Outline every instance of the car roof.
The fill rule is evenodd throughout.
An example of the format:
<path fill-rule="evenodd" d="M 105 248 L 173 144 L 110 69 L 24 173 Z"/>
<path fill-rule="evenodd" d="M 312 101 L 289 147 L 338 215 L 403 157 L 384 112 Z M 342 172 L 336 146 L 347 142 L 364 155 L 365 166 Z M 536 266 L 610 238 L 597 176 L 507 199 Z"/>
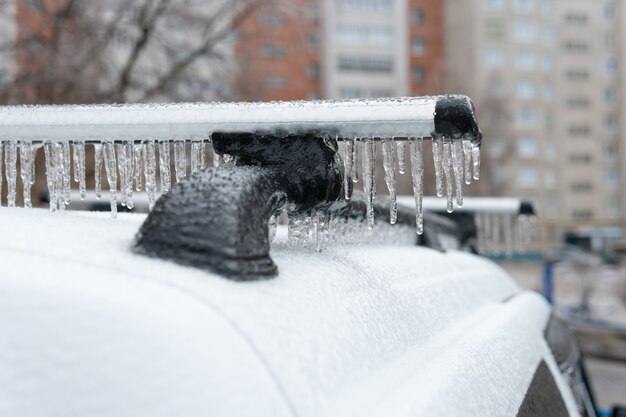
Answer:
<path fill-rule="evenodd" d="M 441 252 L 417 246 L 348 245 L 319 253 L 311 249 L 293 247 L 279 239 L 270 253 L 282 272 L 276 279 L 251 282 L 232 282 L 212 273 L 134 254 L 130 250 L 134 236 L 145 216 L 121 213 L 118 220 L 110 220 L 107 214 L 69 212 L 57 214 L 40 210 L 2 209 L 0 228 L 5 236 L 0 247 L 3 275 L 0 279 L 0 333 L 12 342 L 0 345 L 0 368 L 4 369 L 0 406 L 3 415 L 68 415 L 68 403 L 81 415 L 300 415 L 413 415 L 418 404 L 423 415 L 467 412 L 467 397 L 481 414 L 488 403 L 496 407 L 494 415 L 513 415 L 517 409 L 539 360 L 555 366 L 541 335 L 550 313 L 546 303 L 535 295 L 523 293 L 499 267 L 483 258 L 460 252 Z M 493 381 L 501 381 L 495 392 Z"/>

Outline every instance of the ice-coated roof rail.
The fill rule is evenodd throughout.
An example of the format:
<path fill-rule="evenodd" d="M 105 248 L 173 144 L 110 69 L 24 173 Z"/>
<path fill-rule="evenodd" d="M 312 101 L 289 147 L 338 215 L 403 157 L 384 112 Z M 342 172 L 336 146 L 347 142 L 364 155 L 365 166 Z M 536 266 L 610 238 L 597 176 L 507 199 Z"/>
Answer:
<path fill-rule="evenodd" d="M 422 207 L 423 189 L 423 141 L 432 139 L 438 196 L 447 195 L 446 208 L 463 205 L 463 185 L 479 178 L 481 135 L 470 98 L 458 95 L 362 100 L 255 103 L 202 103 L 46 106 L 0 106 L 0 145 L 4 150 L 9 206 L 15 205 L 17 175 L 22 175 L 25 206 L 30 205 L 30 186 L 34 178 L 34 159 L 39 146 L 44 150 L 51 210 L 62 210 L 70 203 L 72 175 L 84 197 L 86 188 L 86 145 L 93 145 L 97 194 L 102 189 L 102 171 L 110 187 L 111 209 L 114 216 L 118 203 L 133 208 L 133 190 L 146 190 L 152 212 L 138 237 L 137 250 L 146 254 L 171 258 L 184 263 L 197 263 L 199 253 L 219 253 L 220 259 L 247 259 L 248 266 L 224 267 L 234 275 L 271 275 L 276 272 L 267 253 L 269 245 L 267 224 L 273 225 L 277 212 L 285 210 L 291 213 L 291 240 L 300 241 L 309 234 L 313 222 L 318 248 L 323 248 L 333 226 L 333 216 L 359 220 L 368 229 L 373 229 L 375 214 L 385 212 L 390 224 L 413 222 L 419 236 L 424 230 Z M 396 207 L 395 170 L 411 172 L 416 206 L 412 221 Z M 377 147 L 382 150 L 386 183 L 391 197 L 385 211 L 376 203 L 375 158 Z M 353 185 L 362 176 L 363 196 L 353 196 Z M 189 240 L 196 227 L 211 231 L 212 237 L 198 235 Z M 175 225 L 186 233 L 177 236 L 162 228 Z M 205 255 L 201 263 L 209 269 L 220 269 Z M 173 254 L 183 246 L 191 259 L 180 253 Z M 212 155 L 214 169 L 205 170 Z M 182 226 L 180 219 L 187 219 L 192 223 Z M 180 220 L 172 221 L 175 210 Z M 219 220 L 198 220 L 198 216 Z M 164 195 L 156 202 L 158 190 Z M 177 183 L 170 191 L 173 176 Z M 18 152 L 21 169 L 17 172 Z M 264 235 L 249 239 L 256 232 Z"/>

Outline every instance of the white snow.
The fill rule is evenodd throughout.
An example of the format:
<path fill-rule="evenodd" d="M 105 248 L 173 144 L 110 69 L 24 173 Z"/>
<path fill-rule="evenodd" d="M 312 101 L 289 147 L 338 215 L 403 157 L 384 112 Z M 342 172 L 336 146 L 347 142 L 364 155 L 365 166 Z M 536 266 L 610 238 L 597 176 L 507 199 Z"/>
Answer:
<path fill-rule="evenodd" d="M 121 213 L 116 221 L 87 213 L 54 215 L 45 211 L 1 208 L 0 230 L 11 239 L 0 240 L 0 331 L 4 341 L 0 348 L 0 415 L 41 416 L 240 416 L 361 416 L 365 415 L 422 416 L 514 416 L 540 357 L 556 370 L 541 336 L 550 311 L 539 297 L 522 293 L 505 273 L 492 263 L 468 254 L 453 252 L 447 254 L 416 246 L 352 245 L 319 253 L 286 245 L 284 228 L 280 227 L 271 253 L 281 272 L 276 279 L 239 284 L 200 270 L 133 254 L 128 250 L 144 216 Z"/>

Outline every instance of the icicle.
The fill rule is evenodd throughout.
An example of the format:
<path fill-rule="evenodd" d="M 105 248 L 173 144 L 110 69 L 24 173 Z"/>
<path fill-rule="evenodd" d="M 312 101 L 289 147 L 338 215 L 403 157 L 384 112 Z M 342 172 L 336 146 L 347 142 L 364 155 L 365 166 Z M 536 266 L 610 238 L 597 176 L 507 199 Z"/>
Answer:
<path fill-rule="evenodd" d="M 191 173 L 204 169 L 204 143 L 201 141 L 191 142 L 190 160 L 191 168 Z"/>
<path fill-rule="evenodd" d="M 344 191 L 345 199 L 350 200 L 352 194 L 353 188 L 352 178 L 353 162 L 354 144 L 351 140 L 344 141 Z"/>
<path fill-rule="evenodd" d="M 483 231 L 482 229 L 483 237 L 485 254 L 491 252 L 493 246 L 492 237 L 492 220 L 489 214 L 484 213 L 482 217 L 482 223 Z"/>
<path fill-rule="evenodd" d="M 84 200 L 86 196 L 86 184 L 85 149 L 85 145 L 84 141 L 75 141 L 73 144 L 74 168 L 74 181 L 79 183 L 80 198 Z"/>
<path fill-rule="evenodd" d="M 485 253 L 484 235 L 484 231 L 483 218 L 482 213 L 478 212 L 474 212 L 474 221 L 476 232 L 476 249 L 478 253 L 484 255 Z"/>
<path fill-rule="evenodd" d="M 95 194 L 97 199 L 101 199 L 101 184 L 102 172 L 103 152 L 102 145 L 98 144 L 94 144 L 94 156 L 95 170 L 94 174 L 95 180 Z"/>
<path fill-rule="evenodd" d="M 327 232 L 329 215 L 322 211 L 320 209 L 317 213 L 316 241 L 316 250 L 321 253 L 325 246 L 325 242 L 327 237 Z"/>
<path fill-rule="evenodd" d="M 2 204 L 2 199 L 3 179 L 3 168 L 4 150 L 4 146 L 3 142 L 0 141 L 0 207 Z"/>
<path fill-rule="evenodd" d="M 15 141 L 9 141 L 5 148 L 5 163 L 7 186 L 7 207 L 15 207 L 16 191 L 16 187 L 17 169 L 16 165 L 17 159 L 17 145 Z"/>
<path fill-rule="evenodd" d="M 113 142 L 104 142 L 103 146 L 104 150 L 104 160 L 105 170 L 110 189 L 111 216 L 114 218 L 117 217 L 117 166 L 115 150 Z"/>
<path fill-rule="evenodd" d="M 363 148 L 363 157 L 362 161 L 364 190 L 366 201 L 366 207 L 367 225 L 369 230 L 372 230 L 374 226 L 374 209 L 373 202 L 376 193 L 375 186 L 375 149 L 374 147 L 375 143 L 371 138 L 365 141 Z"/>
<path fill-rule="evenodd" d="M 491 215 L 492 241 L 492 253 L 497 254 L 501 253 L 501 231 L 500 216 L 495 215 Z"/>
<path fill-rule="evenodd" d="M 463 140 L 463 145 L 464 167 L 464 173 L 465 183 L 469 185 L 472 181 L 472 145 L 471 141 L 467 140 Z"/>
<path fill-rule="evenodd" d="M 359 151 L 359 142 L 357 138 L 355 137 L 352 141 L 353 156 L 352 159 L 352 179 L 353 183 L 357 183 L 359 179 L 359 168 L 358 163 L 359 159 L 358 158 L 359 154 L 358 149 Z"/>
<path fill-rule="evenodd" d="M 302 228 L 303 219 L 301 214 L 296 213 L 289 213 L 288 234 L 288 241 L 290 245 L 294 245 L 298 244 L 301 240 Z"/>
<path fill-rule="evenodd" d="M 411 142 L 410 156 L 412 171 L 412 179 L 413 189 L 416 207 L 416 231 L 419 236 L 423 233 L 423 210 L 422 206 L 423 198 L 423 177 L 424 173 L 423 152 L 423 138 L 417 138 Z"/>
<path fill-rule="evenodd" d="M 275 237 L 277 228 L 277 216 L 276 214 L 272 214 L 269 219 L 268 224 L 268 234 L 269 242 L 272 243 Z"/>
<path fill-rule="evenodd" d="M 213 165 L 214 167 L 218 167 L 220 164 L 220 155 L 216 152 L 214 148 L 213 149 Z"/>
<path fill-rule="evenodd" d="M 32 143 L 24 141 L 20 143 L 20 167 L 21 175 L 23 186 L 23 193 L 24 207 L 30 208 L 32 207 L 31 194 L 31 186 L 32 184 L 31 180 L 33 159 Z"/>
<path fill-rule="evenodd" d="M 48 190 L 49 206 L 50 211 L 56 211 L 56 206 L 55 195 L 53 191 L 54 182 L 53 181 L 53 177 L 52 150 L 53 145 L 49 142 L 44 143 L 44 155 L 46 171 L 46 177 Z"/>
<path fill-rule="evenodd" d="M 513 225 L 512 218 L 510 215 L 506 215 L 503 217 L 504 223 L 503 228 L 504 236 L 504 240 L 505 254 L 507 258 L 511 258 L 513 254 Z"/>
<path fill-rule="evenodd" d="M 404 174 L 406 171 L 406 142 L 402 140 L 397 141 L 396 142 L 394 138 L 394 141 L 396 145 L 398 160 L 398 170 L 400 174 Z"/>
<path fill-rule="evenodd" d="M 464 166 L 463 145 L 462 141 L 458 140 L 452 140 L 452 164 L 454 176 L 455 183 L 456 201 L 457 206 L 461 207 L 463 204 L 463 184 L 464 180 L 463 175 Z"/>
<path fill-rule="evenodd" d="M 186 177 L 186 172 L 187 164 L 186 157 L 185 142 L 179 140 L 174 142 L 174 150 L 175 170 L 176 182 L 180 181 Z"/>
<path fill-rule="evenodd" d="M 444 179 L 444 151 L 443 138 L 437 137 L 433 139 L 432 144 L 432 148 L 434 164 L 435 171 L 436 189 L 436 194 L 438 197 L 442 197 L 444 193 L 444 185 L 443 187 Z"/>
<path fill-rule="evenodd" d="M 472 144 L 472 151 L 473 173 L 473 179 L 475 180 L 479 180 L 480 172 L 480 149 L 479 145 L 475 144 Z"/>
<path fill-rule="evenodd" d="M 450 214 L 453 210 L 453 176 L 452 172 L 453 168 L 452 155 L 452 145 L 450 140 L 446 139 L 443 143 L 443 168 L 445 179 L 446 184 L 447 206 L 447 210 Z"/>
<path fill-rule="evenodd" d="M 168 192 L 171 186 L 171 178 L 170 165 L 171 161 L 170 156 L 170 145 L 168 141 L 161 141 L 159 144 L 159 162 L 161 185 L 161 192 L 164 193 Z"/>
<path fill-rule="evenodd" d="M 144 142 L 144 166 L 145 188 L 148 196 L 149 210 L 151 211 L 154 206 L 156 200 L 155 196 L 156 190 L 156 167 L 155 142 L 152 140 Z"/>
<path fill-rule="evenodd" d="M 133 145 L 134 167 L 133 165 L 134 173 L 135 191 L 141 191 L 142 187 L 142 181 L 143 183 L 142 177 L 144 173 L 143 160 L 144 160 L 143 153 L 143 147 L 141 144 Z"/>
<path fill-rule="evenodd" d="M 133 153 L 134 145 L 132 142 L 128 141 L 118 145 L 118 163 L 120 179 L 121 203 L 124 206 L 130 209 L 134 208 L 133 193 L 133 167 L 134 157 Z"/>
<path fill-rule="evenodd" d="M 393 142 L 389 140 L 383 140 L 382 145 L 383 159 L 383 163 L 385 174 L 385 180 L 389 193 L 391 202 L 390 203 L 390 223 L 395 224 L 397 220 L 396 184 L 395 165 L 396 167 L 396 153 L 393 147 Z"/>
<path fill-rule="evenodd" d="M 65 205 L 69 205 L 71 197 L 71 153 L 70 146 L 69 142 L 65 142 L 61 145 L 62 159 L 62 179 L 63 199 Z"/>

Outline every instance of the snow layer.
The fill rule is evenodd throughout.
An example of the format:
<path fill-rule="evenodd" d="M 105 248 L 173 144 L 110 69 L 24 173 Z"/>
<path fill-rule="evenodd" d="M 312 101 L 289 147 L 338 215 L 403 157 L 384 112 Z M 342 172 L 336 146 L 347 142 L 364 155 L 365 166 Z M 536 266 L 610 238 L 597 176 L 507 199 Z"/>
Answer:
<path fill-rule="evenodd" d="M 357 100 L 255 103 L 194 103 L 99 105 L 31 106 L 0 106 L 0 122 L 1 140 L 45 140 L 64 141 L 77 139 L 104 141 L 108 140 L 177 139 L 206 138 L 213 132 L 281 132 L 294 133 L 315 130 L 328 135 L 344 137 L 391 137 L 395 136 L 412 137 L 428 137 L 434 131 L 434 113 L 438 96 L 409 98 Z"/>
<path fill-rule="evenodd" d="M 1 209 L 0 216 L 0 335 L 0 415 L 41 416 L 281 416 L 365 415 L 466 416 L 513 415 L 521 403 L 526 388 L 541 357 L 555 368 L 541 335 L 550 310 L 538 296 L 522 294 L 502 270 L 488 261 L 463 253 L 443 253 L 412 246 L 351 245 L 322 253 L 288 246 L 281 229 L 271 253 L 281 272 L 277 279 L 239 284 L 205 272 L 131 254 L 128 248 L 144 216 L 127 214 L 114 221 L 97 216 L 49 213 L 41 210 Z"/>

